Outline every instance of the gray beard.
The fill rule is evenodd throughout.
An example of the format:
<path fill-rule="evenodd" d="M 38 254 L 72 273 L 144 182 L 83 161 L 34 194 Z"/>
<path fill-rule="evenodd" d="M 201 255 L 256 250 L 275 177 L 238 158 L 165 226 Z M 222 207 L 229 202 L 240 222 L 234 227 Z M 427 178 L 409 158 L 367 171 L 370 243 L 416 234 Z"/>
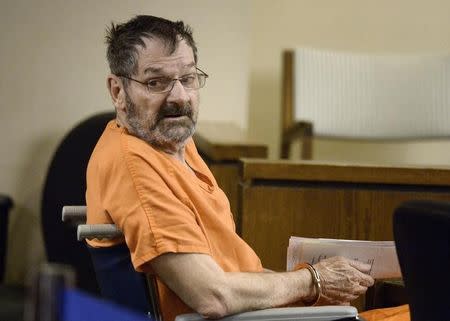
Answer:
<path fill-rule="evenodd" d="M 188 104 L 182 107 L 177 106 L 172 104 L 168 104 L 161 106 L 157 114 L 150 122 L 146 119 L 139 117 L 136 106 L 126 94 L 127 113 L 126 120 L 131 130 L 133 135 L 145 141 L 152 146 L 165 151 L 174 152 L 180 149 L 194 133 L 196 123 L 191 106 Z M 166 115 L 175 113 L 186 116 L 178 121 L 166 121 Z"/>

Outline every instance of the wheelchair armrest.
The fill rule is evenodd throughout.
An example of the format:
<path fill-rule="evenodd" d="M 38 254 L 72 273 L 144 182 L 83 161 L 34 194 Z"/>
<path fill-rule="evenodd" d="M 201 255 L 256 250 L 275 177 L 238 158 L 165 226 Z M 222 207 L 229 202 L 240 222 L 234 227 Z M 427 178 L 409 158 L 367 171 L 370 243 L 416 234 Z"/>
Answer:
<path fill-rule="evenodd" d="M 251 321 L 255 320 L 262 321 L 303 321 L 311 321 L 309 320 L 320 321 L 347 320 L 359 320 L 357 317 L 357 308 L 350 306 L 321 306 L 317 307 L 304 307 L 282 308 L 277 308 L 262 310 L 240 313 L 223 318 L 222 321 Z M 199 314 L 193 313 L 191 314 L 184 314 L 176 317 L 175 321 L 201 321 L 205 320 Z"/>
<path fill-rule="evenodd" d="M 115 224 L 82 224 L 77 226 L 77 237 L 78 241 L 86 239 L 95 239 L 93 238 L 101 239 L 106 238 L 110 239 L 120 237 L 124 234 L 120 231 Z"/>
<path fill-rule="evenodd" d="M 64 206 L 62 210 L 62 221 L 65 222 L 69 222 L 81 224 L 86 222 L 86 206 Z"/>

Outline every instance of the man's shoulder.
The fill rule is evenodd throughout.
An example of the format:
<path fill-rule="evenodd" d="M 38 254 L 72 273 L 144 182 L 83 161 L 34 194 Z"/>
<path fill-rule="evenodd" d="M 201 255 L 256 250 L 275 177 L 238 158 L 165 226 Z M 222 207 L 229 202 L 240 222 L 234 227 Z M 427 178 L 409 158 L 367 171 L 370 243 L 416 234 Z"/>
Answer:
<path fill-rule="evenodd" d="M 145 141 L 128 133 L 124 128 L 115 126 L 115 123 L 109 123 L 96 145 L 90 159 L 90 164 L 95 164 L 100 167 L 105 171 L 109 172 L 113 169 L 117 170 L 119 168 L 143 162 L 147 165 L 152 164 L 158 165 L 164 158 L 161 153 L 152 147 Z"/>
<path fill-rule="evenodd" d="M 119 153 L 121 148 L 120 143 L 121 137 L 121 132 L 120 128 L 116 124 L 114 119 L 108 123 L 98 141 L 91 155 L 90 162 L 99 161 L 103 163 L 116 158 L 118 151 Z"/>
<path fill-rule="evenodd" d="M 97 157 L 99 156 L 104 160 L 113 160 L 118 158 L 117 156 L 126 152 L 132 152 L 136 153 L 146 149 L 148 146 L 144 141 L 136 137 L 131 135 L 122 127 L 117 126 L 114 120 L 108 123 L 104 131 L 98 141 L 93 151 L 92 155 Z M 104 157 L 107 159 L 103 159 Z"/>

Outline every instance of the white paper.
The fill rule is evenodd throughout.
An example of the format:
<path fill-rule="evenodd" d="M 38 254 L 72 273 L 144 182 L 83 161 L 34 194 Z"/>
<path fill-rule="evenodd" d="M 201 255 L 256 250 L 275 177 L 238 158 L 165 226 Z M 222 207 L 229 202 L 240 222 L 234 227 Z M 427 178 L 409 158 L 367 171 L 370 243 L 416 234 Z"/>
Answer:
<path fill-rule="evenodd" d="M 390 278 L 397 278 L 401 277 L 401 273 L 395 248 L 395 243 L 392 241 L 368 241 L 350 240 L 330 239 L 291 237 L 289 243 L 287 258 L 287 270 L 290 271 L 298 264 L 302 262 L 306 262 L 314 264 L 323 259 L 335 256 L 342 256 L 347 258 L 364 262 L 371 265 L 370 275 L 375 279 Z"/>

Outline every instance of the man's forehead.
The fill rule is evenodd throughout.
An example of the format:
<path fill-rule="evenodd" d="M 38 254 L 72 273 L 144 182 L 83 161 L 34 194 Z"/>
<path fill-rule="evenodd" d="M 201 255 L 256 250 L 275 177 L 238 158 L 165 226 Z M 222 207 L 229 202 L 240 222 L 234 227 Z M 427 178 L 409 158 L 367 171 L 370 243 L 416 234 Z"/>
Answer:
<path fill-rule="evenodd" d="M 178 68 L 186 69 L 195 66 L 194 56 L 192 48 L 187 44 L 185 40 L 179 40 L 175 49 L 173 52 L 168 44 L 159 39 L 150 38 L 144 38 L 145 47 L 138 46 L 138 62 L 139 72 L 144 72 L 148 73 L 151 72 L 155 73 L 162 72 L 167 69 Z"/>

